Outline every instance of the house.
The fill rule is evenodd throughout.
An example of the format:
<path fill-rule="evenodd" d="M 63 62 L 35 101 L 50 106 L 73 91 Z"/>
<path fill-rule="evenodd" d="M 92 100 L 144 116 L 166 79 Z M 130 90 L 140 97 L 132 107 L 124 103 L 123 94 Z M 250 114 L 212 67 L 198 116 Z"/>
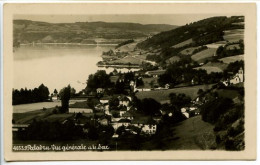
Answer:
<path fill-rule="evenodd" d="M 189 108 L 188 107 L 184 107 L 182 108 L 181 109 L 182 114 L 183 113 L 188 111 Z"/>
<path fill-rule="evenodd" d="M 97 94 L 101 94 L 104 93 L 104 89 L 102 88 L 97 88 L 96 90 Z"/>
<path fill-rule="evenodd" d="M 128 97 L 124 96 L 119 96 L 118 100 L 119 98 L 119 105 L 126 106 L 127 108 L 128 104 L 129 106 L 130 100 Z"/>
<path fill-rule="evenodd" d="M 122 117 L 126 119 L 133 120 L 134 117 L 132 113 L 128 111 L 126 112 L 123 114 L 122 113 Z"/>
<path fill-rule="evenodd" d="M 165 89 L 169 89 L 170 87 L 170 85 L 169 84 L 165 84 Z"/>
<path fill-rule="evenodd" d="M 155 120 L 157 124 L 161 121 L 161 116 L 155 116 L 154 115 L 153 120 Z"/>
<path fill-rule="evenodd" d="M 154 120 L 150 117 L 140 117 L 133 119 L 131 123 L 133 125 L 139 128 L 141 128 L 141 133 L 148 134 L 154 134 L 156 133 L 157 125 L 156 121 Z"/>
<path fill-rule="evenodd" d="M 237 84 L 243 82 L 244 82 L 244 75 L 242 67 L 241 67 L 238 72 L 239 73 L 234 74 L 236 75 L 234 76 L 230 79 L 230 84 Z"/>
<path fill-rule="evenodd" d="M 104 96 L 100 98 L 100 102 L 103 104 L 110 102 L 108 101 L 113 97 L 109 96 Z"/>
<path fill-rule="evenodd" d="M 84 102 L 77 102 L 69 106 L 69 113 L 93 113 L 93 109 L 92 109 L 88 106 L 87 101 L 82 101 Z"/>
<path fill-rule="evenodd" d="M 100 111 L 104 111 L 105 109 L 104 105 L 100 103 L 101 104 L 97 104 L 95 107 L 95 110 Z"/>
<path fill-rule="evenodd" d="M 127 119 L 121 119 L 117 121 L 112 123 L 111 124 L 116 131 L 120 126 L 125 126 L 126 127 L 130 125 L 131 124 L 131 120 Z"/>
<path fill-rule="evenodd" d="M 102 125 L 106 125 L 105 126 L 109 125 L 109 120 L 105 117 L 99 119 L 99 123 Z"/>
<path fill-rule="evenodd" d="M 59 98 L 58 94 L 52 94 L 51 96 L 51 100 L 54 101 L 58 101 L 59 99 Z"/>
<path fill-rule="evenodd" d="M 117 122 L 119 127 L 121 126 L 125 126 L 126 127 L 130 125 L 131 121 L 132 120 L 126 119 L 121 119 Z"/>
<path fill-rule="evenodd" d="M 187 112 L 183 112 L 182 114 L 187 118 L 191 117 L 189 116 L 191 115 Z"/>
<path fill-rule="evenodd" d="M 123 114 L 127 112 L 127 107 L 126 106 L 122 106 L 119 111 L 120 118 L 121 117 L 122 117 Z"/>
<path fill-rule="evenodd" d="M 90 108 L 69 108 L 69 113 L 93 113 L 93 110 Z"/>
<path fill-rule="evenodd" d="M 29 127 L 29 124 L 13 124 L 12 127 L 12 131 L 15 132 L 20 130 L 24 131 L 25 130 Z"/>
<path fill-rule="evenodd" d="M 109 110 L 109 105 L 110 104 L 107 103 L 103 104 L 105 112 L 107 110 Z"/>
<path fill-rule="evenodd" d="M 155 70 L 153 71 L 147 71 L 145 74 L 149 76 L 153 76 L 154 78 L 159 77 L 159 76 L 164 74 L 166 71 L 167 70 Z"/>

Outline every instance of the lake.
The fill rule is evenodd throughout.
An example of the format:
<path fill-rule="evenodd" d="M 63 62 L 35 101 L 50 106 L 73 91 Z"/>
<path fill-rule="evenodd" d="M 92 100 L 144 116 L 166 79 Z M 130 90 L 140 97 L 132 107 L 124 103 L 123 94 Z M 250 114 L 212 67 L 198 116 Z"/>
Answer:
<path fill-rule="evenodd" d="M 106 70 L 107 73 L 113 71 L 113 68 L 100 68 L 96 66 L 97 62 L 102 60 L 101 55 L 103 51 L 107 51 L 115 47 L 112 45 L 79 45 L 57 44 L 39 44 L 35 45 L 23 45 L 14 51 L 14 82 L 13 87 L 16 89 L 24 88 L 31 89 L 37 87 L 42 83 L 49 88 L 51 94 L 56 88 L 58 91 L 69 84 L 78 92 L 86 87 L 86 82 L 90 74 L 94 74 L 98 70 Z M 118 69 L 118 71 L 124 72 L 128 72 L 130 69 Z"/>

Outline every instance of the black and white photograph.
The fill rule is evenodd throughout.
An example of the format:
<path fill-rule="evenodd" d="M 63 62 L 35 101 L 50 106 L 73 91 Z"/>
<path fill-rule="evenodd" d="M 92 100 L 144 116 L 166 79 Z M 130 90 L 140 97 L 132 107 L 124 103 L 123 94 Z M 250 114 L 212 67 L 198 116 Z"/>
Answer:
<path fill-rule="evenodd" d="M 250 147 L 255 140 L 254 134 L 247 141 L 245 136 L 248 130 L 246 115 L 251 109 L 252 123 L 256 113 L 255 96 L 247 93 L 246 82 L 253 84 L 256 80 L 252 71 L 256 70 L 254 62 L 248 65 L 247 61 L 256 59 L 255 40 L 246 40 L 249 24 L 247 10 L 243 11 L 219 12 L 222 7 L 216 7 L 216 11 L 200 13 L 198 8 L 193 12 L 162 12 L 164 5 L 156 13 L 144 8 L 146 12 L 139 12 L 140 3 L 126 8 L 127 11 L 137 6 L 137 12 L 108 13 L 104 4 L 104 13 L 85 13 L 80 11 L 86 6 L 86 11 L 91 8 L 86 4 L 82 5 L 77 13 L 66 14 L 67 5 L 62 13 L 54 12 L 54 5 L 50 7 L 50 11 L 43 5 L 37 5 L 43 13 L 28 10 L 34 6 L 27 5 L 25 9 L 20 8 L 24 13 L 14 12 L 8 17 L 10 35 L 8 49 L 9 54 L 4 54 L 4 57 L 9 56 L 4 63 L 8 70 L 9 88 L 3 93 L 8 93 L 8 102 L 11 109 L 7 109 L 9 117 L 5 119 L 9 126 L 9 139 L 8 151 L 13 154 L 48 153 L 97 153 L 129 152 L 134 153 L 157 151 L 188 151 L 192 153 L 198 151 L 237 153 L 242 153 Z M 245 4 L 238 7 L 255 9 L 253 5 Z M 10 8 L 14 9 L 16 4 L 11 4 Z M 232 8 L 232 4 L 228 5 L 218 4 Z M 248 109 L 247 103 L 251 104 L 252 108 Z M 246 97 L 250 97 L 251 101 L 247 102 Z M 113 8 L 117 8 L 117 4 L 112 4 Z M 207 5 L 198 6 L 207 9 Z M 181 7 L 186 11 L 184 3 Z M 253 22 L 255 16 L 251 13 Z M 142 4 L 145 8 L 149 4 Z M 176 4 L 170 4 L 176 8 Z M 251 49 L 252 53 L 247 52 Z"/>

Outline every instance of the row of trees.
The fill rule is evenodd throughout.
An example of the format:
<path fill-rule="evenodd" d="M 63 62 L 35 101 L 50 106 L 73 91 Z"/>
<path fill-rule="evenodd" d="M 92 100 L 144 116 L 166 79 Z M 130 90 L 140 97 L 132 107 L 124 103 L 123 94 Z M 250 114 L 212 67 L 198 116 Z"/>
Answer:
<path fill-rule="evenodd" d="M 27 88 L 23 89 L 23 88 L 19 90 L 16 89 L 12 91 L 12 104 L 15 105 L 20 104 L 31 103 L 47 101 L 49 98 L 49 91 L 48 87 L 44 86 L 44 84 L 41 84 L 38 88 L 30 89 L 28 90 Z"/>
<path fill-rule="evenodd" d="M 241 40 L 237 43 L 232 43 L 224 45 L 226 46 L 221 46 L 217 49 L 216 54 L 217 54 L 217 58 L 221 58 L 231 56 L 244 54 L 244 42 L 245 41 Z M 234 45 L 234 48 L 229 49 L 228 47 L 231 46 Z M 239 48 L 236 47 L 237 44 Z"/>
<path fill-rule="evenodd" d="M 222 73 L 214 73 L 207 74 L 206 70 L 201 70 L 203 69 L 197 70 L 193 69 L 193 67 L 188 65 L 186 66 L 182 66 L 180 67 L 179 63 L 174 63 L 169 66 L 168 67 L 165 73 L 159 77 L 158 82 L 161 85 L 159 86 L 164 86 L 165 84 L 169 84 L 172 86 L 174 86 L 181 83 L 196 84 L 207 84 L 216 83 L 220 81 L 223 76 Z"/>

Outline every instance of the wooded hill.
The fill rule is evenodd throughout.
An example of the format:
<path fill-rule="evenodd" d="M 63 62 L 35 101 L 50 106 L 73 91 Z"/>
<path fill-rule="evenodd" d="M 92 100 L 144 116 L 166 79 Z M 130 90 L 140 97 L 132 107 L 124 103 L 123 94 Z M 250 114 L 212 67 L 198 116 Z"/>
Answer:
<path fill-rule="evenodd" d="M 244 17 L 240 16 L 236 16 L 228 17 L 223 16 L 221 17 L 213 17 L 205 19 L 185 25 L 169 31 L 162 32 L 138 44 L 137 47 L 142 49 L 155 48 L 168 48 L 170 47 L 186 41 L 186 44 L 178 46 L 179 47 L 183 47 L 188 45 L 191 46 L 199 46 L 224 40 L 223 38 L 224 34 L 224 31 L 228 30 L 237 29 L 244 29 L 244 24 L 239 24 L 239 22 L 243 22 L 244 21 Z"/>
<path fill-rule="evenodd" d="M 146 37 L 152 34 L 155 34 L 163 31 L 167 31 L 178 27 L 173 25 L 159 24 L 149 24 L 145 25 L 137 23 L 123 23 L 93 22 L 86 22 L 64 23 L 51 23 L 35 21 L 27 20 L 13 20 L 14 28 L 14 41 L 22 43 L 42 42 L 57 43 L 95 43 L 95 38 L 110 39 L 133 39 L 141 37 Z"/>

